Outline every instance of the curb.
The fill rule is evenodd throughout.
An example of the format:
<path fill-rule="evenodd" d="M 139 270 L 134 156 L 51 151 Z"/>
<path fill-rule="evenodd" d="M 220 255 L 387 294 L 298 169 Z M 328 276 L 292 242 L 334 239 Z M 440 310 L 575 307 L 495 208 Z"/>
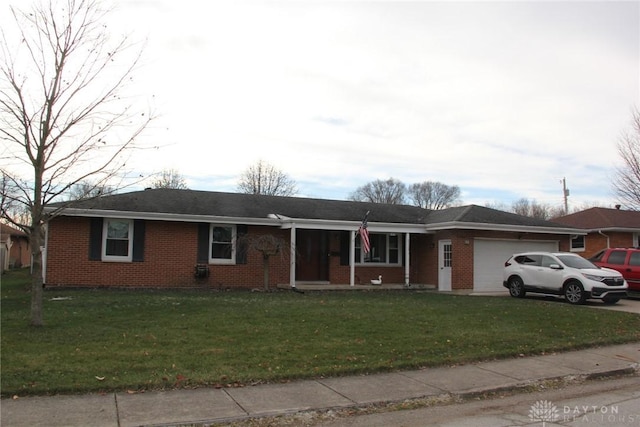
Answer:
<path fill-rule="evenodd" d="M 496 396 L 531 392 L 545 388 L 562 388 L 570 385 L 601 380 L 633 376 L 640 376 L 640 364 L 634 364 L 626 368 L 616 369 L 601 372 L 573 375 L 567 375 L 530 380 L 514 385 L 482 388 L 458 393 L 447 392 L 435 395 L 427 395 L 398 400 L 382 401 L 364 404 L 357 404 L 345 406 L 319 408 L 300 411 L 286 411 L 276 414 L 236 417 L 221 419 L 204 420 L 182 424 L 154 424 L 146 427 L 213 427 L 226 425 L 230 423 L 237 427 L 248 426 L 261 426 L 263 422 L 267 425 L 275 425 L 269 422 L 281 418 L 291 417 L 318 416 L 331 413 L 334 415 L 347 414 L 353 415 L 353 411 L 358 411 L 360 415 L 395 411 L 409 408 L 400 408 L 403 406 L 413 409 L 455 404 L 471 400 L 480 400 L 489 399 Z"/>

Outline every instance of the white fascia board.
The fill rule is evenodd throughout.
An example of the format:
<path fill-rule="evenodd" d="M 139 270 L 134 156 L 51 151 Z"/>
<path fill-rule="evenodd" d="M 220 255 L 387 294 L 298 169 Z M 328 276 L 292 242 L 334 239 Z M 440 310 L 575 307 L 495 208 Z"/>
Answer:
<path fill-rule="evenodd" d="M 603 228 L 585 229 L 583 230 L 589 233 L 596 232 L 626 232 L 633 233 L 640 232 L 640 227 L 636 228 L 626 227 L 628 228 L 618 227 L 606 227 L 608 228 Z"/>
<path fill-rule="evenodd" d="M 437 231 L 461 229 L 496 231 L 522 232 L 546 234 L 558 234 L 581 235 L 586 235 L 588 231 L 581 229 L 569 228 L 529 226 L 524 226 L 504 224 L 482 223 L 471 223 L 454 221 L 452 222 L 440 223 L 426 226 L 427 231 Z"/>
<path fill-rule="evenodd" d="M 338 231 L 357 231 L 361 225 L 361 221 L 343 221 L 314 219 L 288 218 L 285 220 L 281 221 L 281 228 L 288 229 L 295 227 L 305 229 L 327 230 Z M 381 223 L 368 222 L 367 226 L 368 232 L 387 232 L 426 234 L 430 233 L 426 230 L 424 225 L 418 224 Z"/>
<path fill-rule="evenodd" d="M 254 218 L 234 217 L 178 214 L 147 212 L 124 211 L 106 210 L 66 208 L 57 214 L 63 216 L 96 217 L 131 219 L 137 219 L 178 222 L 203 222 L 225 224 L 239 224 L 254 225 L 277 226 L 281 225 L 279 220 L 268 218 Z"/>
<path fill-rule="evenodd" d="M 283 229 L 289 229 L 293 227 L 307 229 L 327 230 L 338 231 L 342 230 L 349 231 L 356 231 L 362 222 L 356 221 L 340 221 L 313 219 L 290 218 L 280 215 L 270 215 L 265 218 L 232 217 L 222 216 L 192 215 L 165 213 L 109 210 L 67 208 L 60 211 L 57 215 L 66 216 L 89 217 L 98 217 L 128 219 L 137 219 L 180 222 L 203 222 L 223 224 L 240 224 L 279 227 Z M 415 224 L 380 223 L 368 223 L 369 232 L 388 232 L 428 234 L 423 225 Z"/>

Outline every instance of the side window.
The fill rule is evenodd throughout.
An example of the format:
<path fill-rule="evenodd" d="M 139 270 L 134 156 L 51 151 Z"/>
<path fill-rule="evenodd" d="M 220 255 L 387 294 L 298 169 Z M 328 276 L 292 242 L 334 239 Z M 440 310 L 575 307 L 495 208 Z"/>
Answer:
<path fill-rule="evenodd" d="M 608 263 L 611 264 L 622 265 L 624 264 L 627 252 L 625 251 L 611 251 L 611 252 L 608 259 Z"/>
<path fill-rule="evenodd" d="M 577 236 L 572 236 L 571 241 L 571 251 L 576 252 L 584 251 L 585 249 L 585 236 L 581 235 Z"/>
<path fill-rule="evenodd" d="M 590 257 L 590 261 L 594 262 L 598 262 L 602 261 L 603 255 L 607 252 L 604 250 L 599 252 L 591 258 Z"/>
<path fill-rule="evenodd" d="M 552 258 L 548 256 L 543 256 L 542 255 L 541 266 L 546 267 L 550 267 L 550 265 L 554 264 L 558 265 L 557 261 L 556 261 Z"/>
<path fill-rule="evenodd" d="M 133 221 L 120 219 L 104 219 L 103 226 L 102 261 L 113 261 L 128 262 L 132 261 L 133 237 Z"/>
<path fill-rule="evenodd" d="M 236 230 L 235 226 L 225 225 L 217 225 L 213 224 L 210 229 L 210 263 L 235 263 L 235 248 Z"/>
<path fill-rule="evenodd" d="M 516 261 L 520 264 L 534 266 L 540 266 L 541 264 L 541 256 L 539 255 L 524 255 L 516 257 Z"/>
<path fill-rule="evenodd" d="M 629 261 L 629 265 L 632 266 L 640 266 L 640 252 L 632 252 Z"/>

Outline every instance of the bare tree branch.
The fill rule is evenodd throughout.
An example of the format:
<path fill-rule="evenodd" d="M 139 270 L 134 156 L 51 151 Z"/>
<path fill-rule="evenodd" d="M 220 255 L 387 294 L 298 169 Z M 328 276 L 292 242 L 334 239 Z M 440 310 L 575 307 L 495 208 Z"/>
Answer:
<path fill-rule="evenodd" d="M 297 191 L 297 187 L 294 181 L 285 173 L 276 168 L 272 165 L 262 160 L 261 159 L 242 173 L 238 182 L 238 190 L 243 193 L 282 196 L 293 196 Z"/>
<path fill-rule="evenodd" d="M 375 203 L 398 204 L 403 204 L 405 199 L 406 185 L 400 181 L 393 178 L 390 178 L 386 180 L 376 180 L 359 187 L 350 195 L 349 199 L 356 201 L 362 201 Z"/>
<path fill-rule="evenodd" d="M 617 168 L 615 178 L 613 182 L 613 187 L 621 202 L 625 203 L 629 209 L 636 210 L 640 210 L 640 113 L 636 108 L 632 114 L 632 121 L 631 130 L 624 133 L 621 137 L 617 145 L 618 153 L 622 161 L 622 165 Z"/>
<path fill-rule="evenodd" d="M 452 206 L 459 202 L 460 196 L 460 190 L 458 186 L 450 186 L 440 182 L 428 181 L 424 181 L 426 182 L 413 184 L 408 189 L 408 195 L 414 205 L 423 208 L 437 210 L 447 208 Z"/>
<path fill-rule="evenodd" d="M 70 191 L 80 185 L 84 194 L 94 196 L 98 189 L 110 188 L 109 182 L 114 179 L 124 179 L 129 152 L 137 148 L 136 139 L 154 117 L 150 112 L 136 109 L 123 94 L 133 81 L 133 75 L 141 58 L 142 49 L 125 36 L 113 40 L 104 22 L 109 10 L 103 9 L 99 0 L 46 0 L 25 11 L 11 7 L 16 31 L 10 34 L 3 27 L 0 42 L 0 140 L 6 143 L 0 158 L 7 166 L 2 169 L 3 180 L 9 185 L 3 187 L 1 217 L 25 229 L 30 237 L 34 260 L 32 294 L 31 321 L 32 325 L 42 325 L 42 275 L 41 250 L 46 222 L 60 210 L 48 209 L 53 202 L 63 202 Z M 18 214 L 26 210 L 31 214 L 27 222 Z"/>

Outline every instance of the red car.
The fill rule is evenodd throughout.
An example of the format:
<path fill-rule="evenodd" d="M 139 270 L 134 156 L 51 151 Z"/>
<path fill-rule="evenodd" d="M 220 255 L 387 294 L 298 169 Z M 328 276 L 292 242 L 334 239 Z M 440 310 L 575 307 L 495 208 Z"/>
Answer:
<path fill-rule="evenodd" d="M 590 259 L 594 264 L 619 271 L 627 281 L 629 286 L 629 291 L 634 292 L 640 292 L 640 249 L 636 248 L 608 248 L 599 252 Z"/>

